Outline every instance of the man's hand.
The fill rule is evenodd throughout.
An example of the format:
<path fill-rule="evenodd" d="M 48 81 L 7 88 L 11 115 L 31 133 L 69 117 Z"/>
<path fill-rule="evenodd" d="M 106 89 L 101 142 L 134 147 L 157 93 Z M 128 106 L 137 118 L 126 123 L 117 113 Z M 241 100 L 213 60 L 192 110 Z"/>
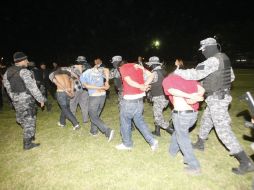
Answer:
<path fill-rule="evenodd" d="M 197 101 L 189 99 L 186 99 L 187 104 L 192 105 L 198 103 Z"/>
<path fill-rule="evenodd" d="M 101 87 L 101 90 L 108 90 L 110 87 L 110 85 L 105 85 Z"/>
<path fill-rule="evenodd" d="M 146 85 L 144 84 L 139 86 L 141 87 L 139 88 L 140 90 L 145 92 L 149 90 L 151 86 L 150 85 Z"/>
<path fill-rule="evenodd" d="M 192 101 L 200 102 L 204 100 L 204 97 L 197 93 L 193 93 L 189 95 L 191 96 L 188 98 Z"/>
<path fill-rule="evenodd" d="M 108 81 L 106 81 L 104 85 L 104 86 L 108 88 L 106 89 L 107 91 L 110 87 L 110 86 Z"/>
<path fill-rule="evenodd" d="M 40 104 L 41 108 L 43 108 L 45 104 L 46 103 L 42 102 Z"/>

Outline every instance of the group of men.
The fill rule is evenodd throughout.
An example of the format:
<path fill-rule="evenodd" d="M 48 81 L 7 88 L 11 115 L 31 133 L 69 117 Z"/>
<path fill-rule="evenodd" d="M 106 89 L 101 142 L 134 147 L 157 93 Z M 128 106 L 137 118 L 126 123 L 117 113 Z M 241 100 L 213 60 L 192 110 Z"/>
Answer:
<path fill-rule="evenodd" d="M 85 57 L 79 56 L 73 66 L 69 67 L 61 67 L 50 74 L 49 78 L 57 87 L 57 99 L 61 112 L 58 124 L 61 127 L 65 127 L 67 118 L 72 124 L 74 130 L 78 130 L 80 125 L 75 116 L 78 104 L 81 108 L 83 122 L 87 124 L 90 115 L 91 126 L 90 131 L 91 135 L 95 136 L 100 132 L 104 134 L 110 142 L 114 135 L 114 130 L 108 127 L 103 121 L 100 116 L 105 103 L 106 95 L 106 91 L 110 88 L 109 83 L 109 79 L 114 79 L 114 85 L 118 92 L 119 107 L 120 131 L 123 142 L 115 147 L 119 150 L 130 150 L 133 148 L 132 131 L 133 122 L 136 127 L 154 152 L 158 147 L 158 141 L 153 135 L 160 135 L 160 128 L 164 129 L 172 135 L 169 150 L 170 155 L 174 156 L 180 151 L 184 157 L 184 163 L 188 165 L 185 169 L 186 172 L 192 174 L 199 174 L 202 170 L 200 164 L 194 153 L 193 148 L 203 151 L 205 142 L 213 126 L 219 138 L 234 157 L 238 160 L 240 164 L 238 168 L 233 168 L 232 171 L 237 174 L 242 174 L 254 171 L 254 165 L 250 159 L 243 150 L 231 128 L 231 120 L 228 112 L 228 108 L 232 99 L 230 94 L 231 82 L 235 79 L 229 58 L 223 53 L 219 51 L 217 41 L 213 38 L 208 38 L 200 42 L 202 54 L 206 57 L 205 61 L 197 65 L 196 69 L 181 69 L 182 61 L 177 59 L 175 64 L 178 68 L 167 76 L 163 71 L 162 66 L 158 57 L 151 57 L 146 64 L 149 69 L 144 68 L 143 63 L 129 63 L 123 60 L 121 56 L 114 56 L 112 59 L 113 71 L 110 73 L 108 69 L 103 66 L 102 60 L 98 58 L 94 60 L 94 66 L 92 67 L 87 64 Z M 3 79 L 3 83 L 15 107 L 17 120 L 22 126 L 24 133 L 24 150 L 30 149 L 39 145 L 32 142 L 35 138 L 35 126 L 36 116 L 35 99 L 43 106 L 46 100 L 38 88 L 31 72 L 26 69 L 28 63 L 27 56 L 21 52 L 16 52 L 14 56 L 15 65 L 9 68 L 4 75 Z M 149 90 L 152 97 L 155 128 L 154 133 L 150 132 L 149 128 L 143 117 L 144 103 L 143 99 Z M 197 142 L 192 145 L 189 135 L 189 129 L 196 123 L 199 105 L 204 99 L 207 105 L 201 120 L 201 126 Z M 168 106 L 169 100 L 173 106 L 172 115 L 173 129 L 170 122 L 164 119 L 163 114 L 163 110 Z"/>

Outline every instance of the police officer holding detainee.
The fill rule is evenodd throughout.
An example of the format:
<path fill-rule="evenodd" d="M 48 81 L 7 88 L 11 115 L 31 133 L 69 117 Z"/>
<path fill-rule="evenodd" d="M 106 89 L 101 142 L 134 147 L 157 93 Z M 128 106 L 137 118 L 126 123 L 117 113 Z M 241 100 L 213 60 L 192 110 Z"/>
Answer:
<path fill-rule="evenodd" d="M 13 57 L 15 63 L 12 67 L 8 68 L 4 75 L 3 80 L 4 87 L 6 88 L 7 92 L 11 99 L 16 112 L 16 117 L 17 121 L 23 129 L 23 146 L 24 150 L 28 150 L 41 145 L 38 143 L 34 143 L 31 141 L 35 140 L 36 112 L 36 102 L 37 100 L 42 108 L 46 100 L 38 88 L 31 72 L 27 69 L 28 63 L 27 56 L 22 52 L 16 52 Z"/>
<path fill-rule="evenodd" d="M 202 80 L 202 84 L 206 92 L 205 96 L 206 96 L 205 102 L 208 104 L 203 114 L 201 121 L 201 127 L 199 132 L 198 141 L 192 146 L 195 148 L 200 150 L 204 150 L 204 144 L 213 126 L 219 138 L 229 151 L 231 156 L 232 155 L 239 161 L 240 165 L 238 168 L 233 168 L 232 171 L 236 174 L 243 174 L 254 171 L 254 165 L 250 159 L 242 148 L 234 134 L 231 128 L 231 120 L 230 116 L 228 112 L 228 108 L 232 100 L 230 93 L 231 83 L 235 77 L 232 69 L 230 60 L 226 54 L 219 51 L 217 41 L 213 38 L 208 38 L 201 41 L 200 44 L 201 46 L 199 50 L 201 50 L 203 55 L 207 58 L 205 61 L 197 65 L 196 69 L 189 69 L 185 70 L 177 69 L 174 73 L 188 80 Z"/>

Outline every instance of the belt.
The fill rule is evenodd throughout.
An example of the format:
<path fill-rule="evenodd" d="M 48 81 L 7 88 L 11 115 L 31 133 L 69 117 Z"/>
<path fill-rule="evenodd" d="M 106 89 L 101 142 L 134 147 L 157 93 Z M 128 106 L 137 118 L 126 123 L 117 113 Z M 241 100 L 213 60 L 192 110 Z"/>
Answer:
<path fill-rule="evenodd" d="M 143 101 L 143 98 L 139 98 L 137 99 L 123 99 L 124 101 L 129 102 L 134 102 Z"/>
<path fill-rule="evenodd" d="M 193 113 L 197 111 L 192 110 L 188 110 L 180 111 L 174 110 L 171 112 L 175 113 L 179 113 L 177 114 L 184 113 Z"/>

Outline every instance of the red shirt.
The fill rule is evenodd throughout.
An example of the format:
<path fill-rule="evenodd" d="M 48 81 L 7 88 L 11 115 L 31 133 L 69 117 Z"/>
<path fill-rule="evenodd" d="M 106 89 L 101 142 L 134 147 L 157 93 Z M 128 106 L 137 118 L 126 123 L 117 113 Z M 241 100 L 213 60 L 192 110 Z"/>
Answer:
<path fill-rule="evenodd" d="M 120 72 L 122 80 L 123 88 L 123 95 L 135 95 L 144 93 L 144 92 L 137 88 L 135 88 L 129 85 L 124 79 L 124 78 L 128 76 L 134 81 L 140 84 L 144 84 L 143 69 L 134 67 L 136 64 L 131 63 L 127 63 L 120 67 Z"/>
<path fill-rule="evenodd" d="M 177 75 L 173 74 L 171 74 L 164 79 L 162 84 L 164 89 L 165 94 L 168 95 L 171 102 L 172 104 L 173 102 L 173 95 L 171 95 L 168 91 L 168 89 L 173 88 L 184 92 L 187 93 L 192 94 L 190 93 L 195 93 L 198 91 L 198 87 L 199 83 L 197 81 L 191 80 L 186 80 Z M 196 112 L 197 111 L 199 107 L 199 103 L 196 103 L 190 106 L 193 108 Z"/>

